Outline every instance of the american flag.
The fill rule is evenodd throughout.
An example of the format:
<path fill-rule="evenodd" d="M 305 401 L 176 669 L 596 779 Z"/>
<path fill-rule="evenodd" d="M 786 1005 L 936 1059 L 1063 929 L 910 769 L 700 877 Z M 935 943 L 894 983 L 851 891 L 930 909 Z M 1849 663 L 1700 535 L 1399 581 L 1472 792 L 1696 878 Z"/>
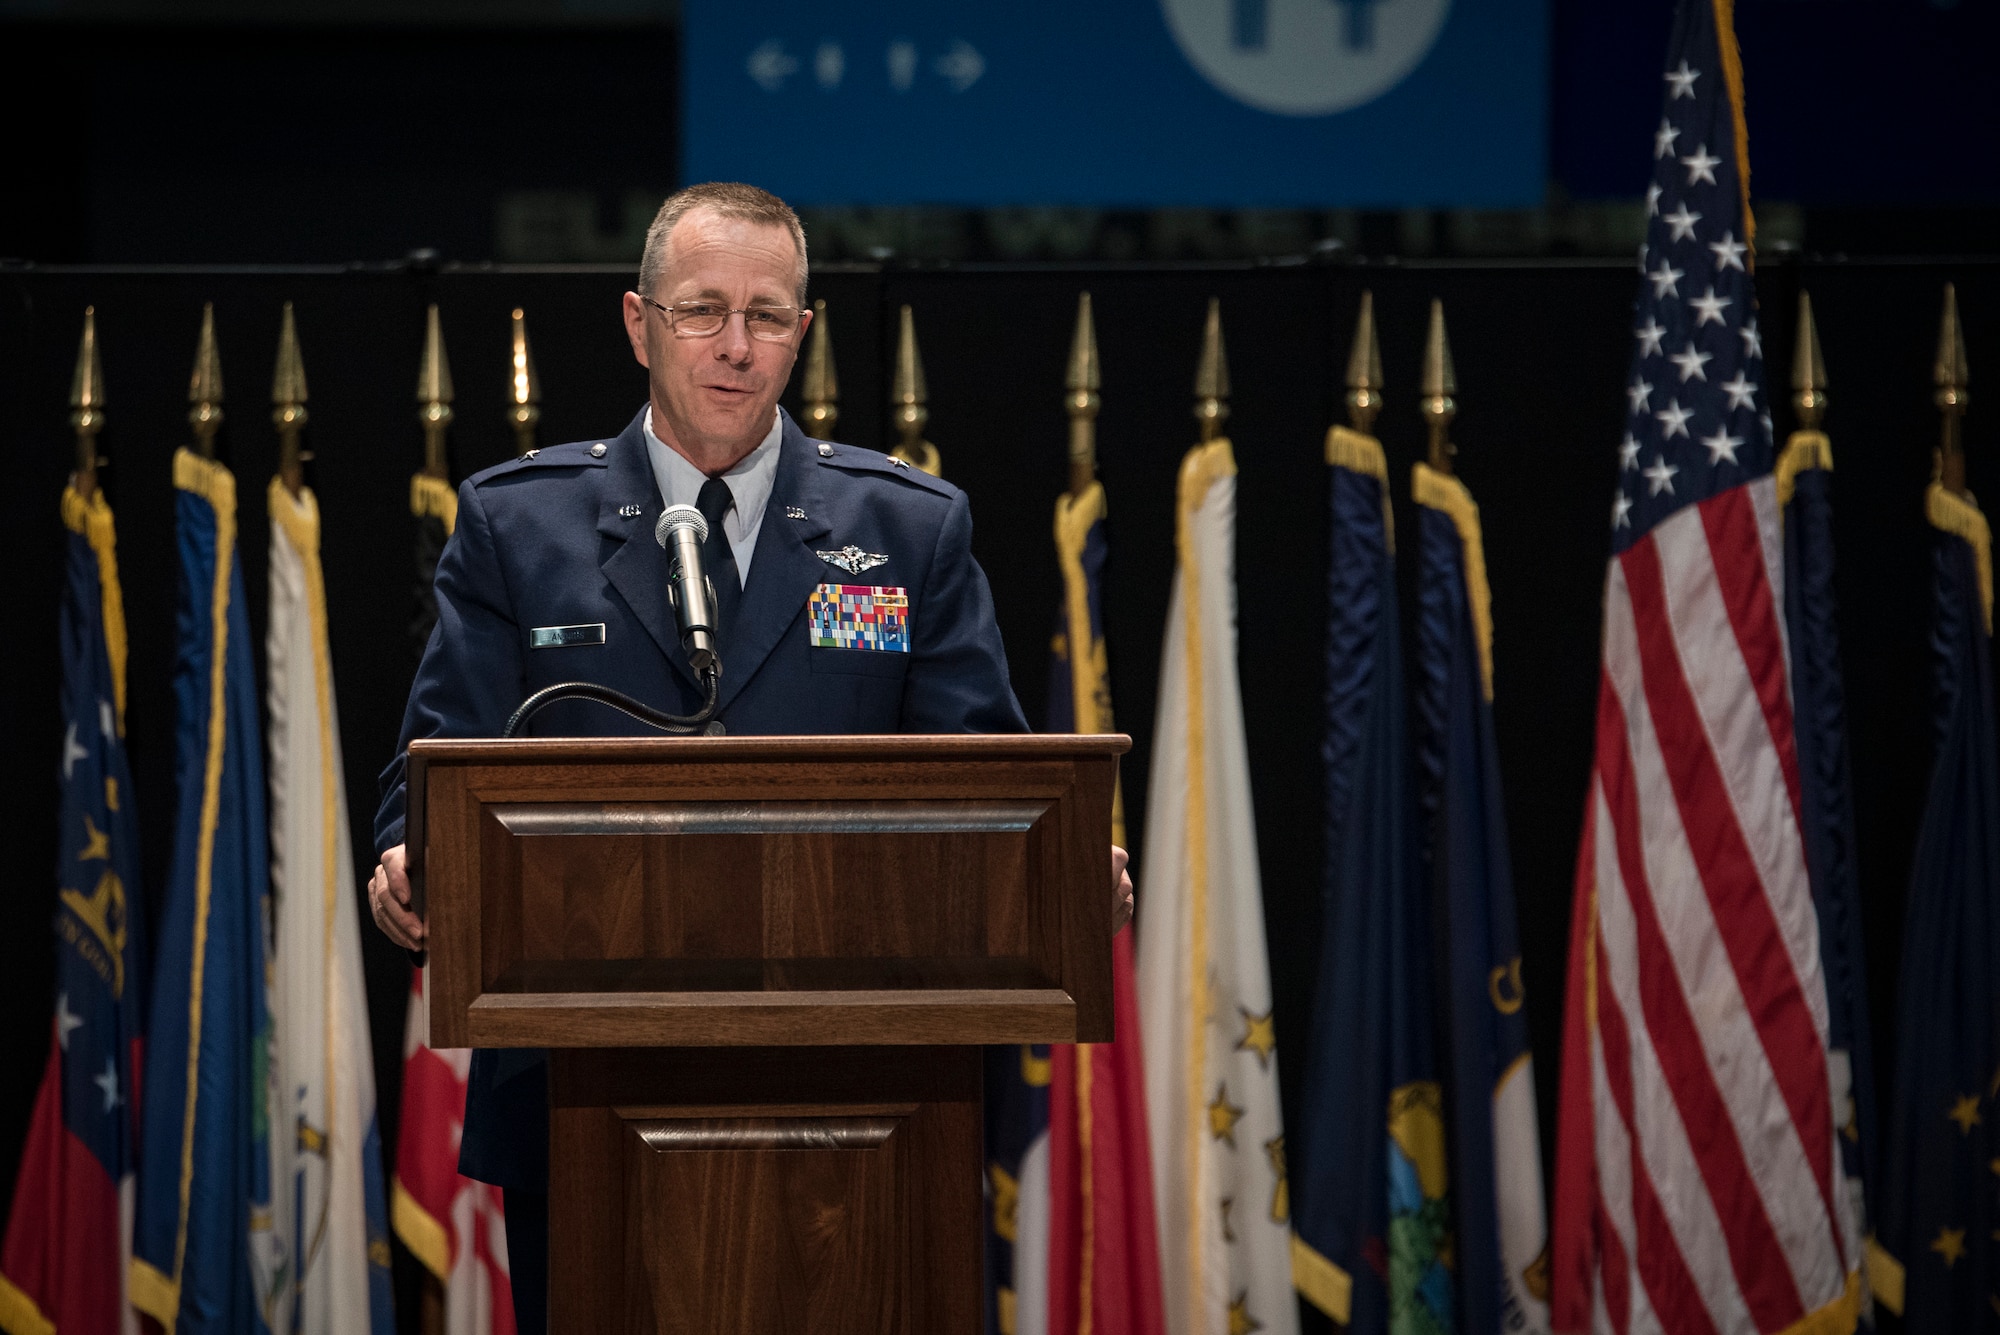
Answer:
<path fill-rule="evenodd" d="M 1566 1015 L 1552 1267 L 1557 1331 L 1851 1331 L 1859 1307 L 1858 1248 L 1836 1148 L 1827 1048 L 1828 1010 L 1804 852 L 1784 626 L 1781 532 L 1752 276 L 1740 67 L 1726 0 L 1682 0 L 1663 77 L 1662 116 L 1652 142 L 1653 168 L 1608 563 L 1596 749 L 1577 870 Z"/>

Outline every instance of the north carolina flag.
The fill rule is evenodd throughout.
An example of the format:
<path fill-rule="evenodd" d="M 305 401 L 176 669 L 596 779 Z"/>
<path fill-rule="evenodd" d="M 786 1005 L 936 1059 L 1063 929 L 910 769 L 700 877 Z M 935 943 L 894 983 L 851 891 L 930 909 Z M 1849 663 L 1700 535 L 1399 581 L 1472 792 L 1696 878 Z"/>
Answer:
<path fill-rule="evenodd" d="M 1298 1313 L 1291 1282 L 1288 1193 L 1262 895 L 1236 659 L 1235 578 L 1235 465 L 1230 442 L 1219 438 L 1187 452 L 1178 481 L 1178 553 L 1163 654 L 1145 842 L 1143 938 L 1137 951 L 1145 1078 L 1167 1330 L 1173 1335 L 1256 1330 L 1279 1335 L 1297 1331 Z"/>
<path fill-rule="evenodd" d="M 396 1328 L 390 1283 L 387 1211 L 356 903 L 356 886 L 329 647 L 317 501 L 309 487 L 294 495 L 275 477 L 266 496 L 271 522 L 267 645 L 272 878 L 276 915 L 273 967 L 272 1212 L 284 1255 L 293 1258 L 279 1302 L 278 1326 L 307 1334 L 390 1335 Z"/>
<path fill-rule="evenodd" d="M 407 1017 L 397 1159 L 391 1197 L 391 1219 L 396 1235 L 442 1286 L 446 1335 L 515 1335 L 501 1189 L 459 1176 L 458 1162 L 471 1054 L 469 1049 L 435 1050 L 424 1045 L 422 969 L 414 969 Z M 411 632 L 413 651 L 420 658 L 437 620 L 433 581 L 438 556 L 455 526 L 456 496 L 449 483 L 421 472 L 411 478 L 411 512 L 417 521 L 415 603 Z"/>
<path fill-rule="evenodd" d="M 33 1111 L 0 1260 L 0 1328 L 17 1335 L 106 1335 L 138 1328 L 125 1296 L 138 1142 L 139 1084 L 147 958 L 133 797 L 124 744 L 126 642 L 112 513 L 100 490 L 85 497 L 71 485 L 62 497 L 62 518 L 69 532 L 58 636 L 63 662 L 56 916 L 56 995 L 51 1047 Z"/>
<path fill-rule="evenodd" d="M 996 1335 L 1163 1335 L 1164 1327 L 1138 1016 L 1129 931 L 1113 939 L 1113 985 L 1117 1038 L 1113 1043 L 994 1048 L 988 1057 L 988 1327 Z M 1104 491 L 1093 481 L 1081 494 L 1067 494 L 1056 502 L 1055 535 L 1066 593 L 1052 644 L 1048 732 L 1111 732 L 1108 660 L 1103 632 L 1101 576 L 1106 555 Z M 1122 802 L 1114 793 L 1113 842 L 1124 845 Z"/>
<path fill-rule="evenodd" d="M 272 1221 L 268 1114 L 270 1031 L 266 977 L 269 865 L 259 713 L 237 547 L 235 482 L 227 468 L 182 448 L 174 459 L 181 569 L 176 673 L 178 810 L 170 877 L 160 921 L 158 968 L 153 988 L 131 1289 L 131 1301 L 172 1335 L 270 1331 L 290 1265 Z"/>
<path fill-rule="evenodd" d="M 457 1170 L 471 1053 L 469 1049 L 432 1050 L 423 1043 L 423 971 L 413 971 L 406 1025 L 404 1077 L 397 1165 L 392 1197 L 395 1233 L 444 1288 L 445 1335 L 513 1335 L 516 1330 L 510 1283 L 501 1188 L 461 1177 Z"/>

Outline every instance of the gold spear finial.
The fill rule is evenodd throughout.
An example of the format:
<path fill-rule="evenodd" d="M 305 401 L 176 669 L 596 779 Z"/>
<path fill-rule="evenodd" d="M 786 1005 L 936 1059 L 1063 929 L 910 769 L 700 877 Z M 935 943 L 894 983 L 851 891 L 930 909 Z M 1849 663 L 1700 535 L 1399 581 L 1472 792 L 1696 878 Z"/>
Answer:
<path fill-rule="evenodd" d="M 1365 434 L 1370 432 L 1376 417 L 1383 405 L 1384 378 L 1373 312 L 1372 290 L 1363 289 L 1346 375 L 1346 400 L 1353 429 Z"/>
<path fill-rule="evenodd" d="M 934 476 L 941 476 L 941 460 L 938 449 L 921 434 L 929 418 L 925 376 L 915 337 L 912 308 L 906 304 L 901 307 L 899 336 L 891 398 L 892 419 L 903 438 L 890 454 Z"/>
<path fill-rule="evenodd" d="M 1420 388 L 1420 409 L 1429 427 L 1429 465 L 1433 470 L 1448 474 L 1453 471 L 1451 460 L 1457 449 L 1449 440 L 1448 428 L 1456 413 L 1455 395 L 1456 391 L 1455 371 L 1447 337 L 1441 300 L 1432 300 Z"/>
<path fill-rule="evenodd" d="M 838 381 L 827 322 L 826 301 L 814 300 L 811 332 L 801 389 L 805 420 L 802 427 L 806 435 L 814 439 L 831 440 L 838 417 Z"/>
<path fill-rule="evenodd" d="M 524 310 L 517 306 L 511 313 L 510 405 L 508 414 L 517 438 L 517 454 L 524 454 L 535 445 L 536 428 L 541 416 L 541 391 L 528 340 Z M 442 341 L 439 337 L 440 361 L 442 365 Z"/>
<path fill-rule="evenodd" d="M 1095 422 L 1100 406 L 1100 366 L 1094 330 L 1091 295 L 1088 291 L 1080 293 L 1077 317 L 1065 380 L 1065 403 L 1070 420 L 1069 462 L 1070 466 L 1069 493 L 1079 495 L 1096 479 Z"/>
<path fill-rule="evenodd" d="M 194 432 L 198 454 L 204 458 L 214 458 L 214 438 L 223 420 L 224 389 L 215 335 L 212 303 L 205 303 L 195 362 L 188 397 L 191 405 L 189 420 Z"/>
<path fill-rule="evenodd" d="M 71 424 L 75 432 L 75 471 L 72 485 L 81 498 L 88 499 L 95 491 L 98 460 L 96 437 L 104 425 L 105 392 L 102 366 L 96 336 L 93 307 L 87 305 L 69 399 Z"/>
<path fill-rule="evenodd" d="M 451 405 L 455 397 L 441 330 L 438 305 L 432 302 L 428 309 L 425 339 L 416 396 L 420 405 L 419 420 L 425 434 L 425 474 L 441 479 L 448 478 L 446 455 L 446 430 L 455 416 Z"/>
<path fill-rule="evenodd" d="M 1967 495 L 1961 433 L 1961 423 L 1968 401 L 1968 373 L 1966 348 L 1957 313 L 1954 284 L 1946 283 L 1944 291 L 1944 305 L 1933 375 L 1936 388 L 1934 401 L 1942 413 L 1941 438 L 1937 461 L 1938 479 L 1946 489 L 1960 496 Z"/>
<path fill-rule="evenodd" d="M 1209 298 L 1202 344 L 1194 384 L 1194 415 L 1198 424 L 1198 439 L 1204 443 L 1215 439 L 1229 415 L 1230 384 L 1220 316 L 1219 298 Z"/>
<path fill-rule="evenodd" d="M 1828 405 L 1828 380 L 1808 292 L 1802 290 L 1799 295 L 1797 328 L 1792 371 L 1793 403 L 1801 429 L 1818 430 Z"/>
<path fill-rule="evenodd" d="M 303 464 L 310 456 L 300 448 L 300 431 L 307 421 L 307 385 L 297 336 L 293 305 L 288 300 L 282 306 L 281 329 L 272 382 L 273 421 L 280 438 L 280 478 L 287 490 L 297 497 L 303 486 Z"/>

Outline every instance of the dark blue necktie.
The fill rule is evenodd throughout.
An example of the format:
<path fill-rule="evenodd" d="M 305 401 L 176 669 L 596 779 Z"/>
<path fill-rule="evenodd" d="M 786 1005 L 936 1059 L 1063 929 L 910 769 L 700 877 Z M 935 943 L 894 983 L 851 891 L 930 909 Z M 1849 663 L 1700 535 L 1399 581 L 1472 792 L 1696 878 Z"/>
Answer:
<path fill-rule="evenodd" d="M 708 577 L 714 587 L 721 625 L 715 629 L 719 648 L 727 643 L 734 630 L 736 613 L 741 597 L 742 587 L 731 544 L 724 529 L 724 517 L 734 506 L 733 496 L 726 482 L 718 478 L 711 478 L 703 484 L 696 503 L 708 526 L 708 534 L 703 546 L 703 557 Z"/>

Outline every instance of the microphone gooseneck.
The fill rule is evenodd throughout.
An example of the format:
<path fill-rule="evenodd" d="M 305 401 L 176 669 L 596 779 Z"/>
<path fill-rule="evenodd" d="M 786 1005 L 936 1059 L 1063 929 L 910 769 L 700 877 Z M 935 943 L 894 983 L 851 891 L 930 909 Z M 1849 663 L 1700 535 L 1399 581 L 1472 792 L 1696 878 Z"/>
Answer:
<path fill-rule="evenodd" d="M 582 681 L 559 683 L 540 689 L 522 701 L 502 729 L 502 738 L 513 738 L 540 709 L 564 699 L 589 700 L 609 706 L 646 725 L 671 733 L 721 735 L 724 726 L 716 718 L 722 664 L 717 649 L 720 627 L 718 604 L 702 563 L 702 545 L 708 535 L 708 523 L 695 506 L 670 506 L 656 523 L 654 537 L 670 558 L 669 595 L 683 648 L 705 691 L 704 707 L 694 715 L 680 716 L 662 712 L 609 687 Z"/>

